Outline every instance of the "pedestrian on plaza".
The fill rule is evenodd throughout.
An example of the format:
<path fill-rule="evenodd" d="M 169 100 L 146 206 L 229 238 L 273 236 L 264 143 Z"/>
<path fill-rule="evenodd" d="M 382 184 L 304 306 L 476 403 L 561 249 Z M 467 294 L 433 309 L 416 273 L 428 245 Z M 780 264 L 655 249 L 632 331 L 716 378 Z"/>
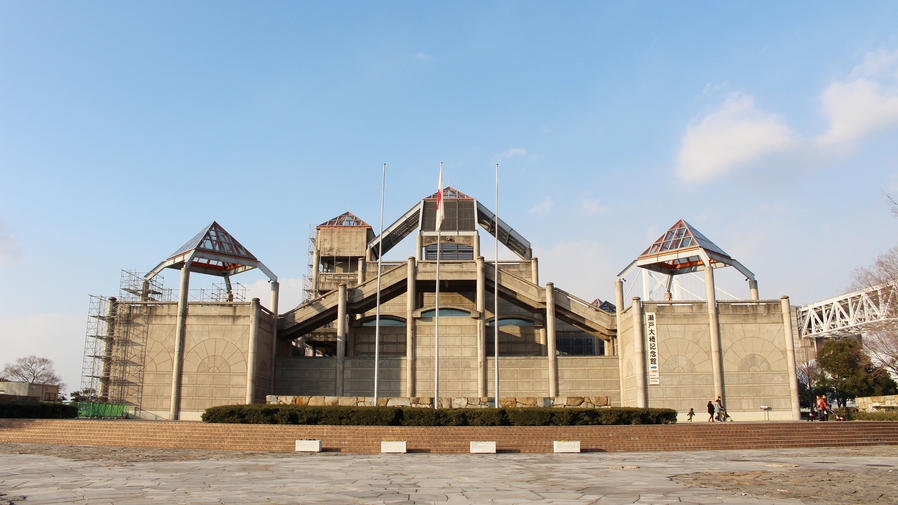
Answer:
<path fill-rule="evenodd" d="M 714 420 L 715 409 L 714 405 L 712 401 L 709 401 L 707 405 L 707 409 L 709 414 L 709 418 L 708 422 L 713 422 Z"/>
<path fill-rule="evenodd" d="M 809 422 L 813 422 L 815 420 L 816 416 L 816 408 L 815 404 L 812 403 L 809 410 L 809 415 L 808 420 Z"/>
<path fill-rule="evenodd" d="M 688 413 L 687 414 L 687 420 L 688 422 L 692 422 L 693 418 L 695 415 L 694 409 L 692 408 L 690 408 Z"/>
<path fill-rule="evenodd" d="M 722 400 L 719 395 L 714 403 L 714 416 L 718 422 L 723 422 L 724 420 L 722 416 L 723 409 Z"/>

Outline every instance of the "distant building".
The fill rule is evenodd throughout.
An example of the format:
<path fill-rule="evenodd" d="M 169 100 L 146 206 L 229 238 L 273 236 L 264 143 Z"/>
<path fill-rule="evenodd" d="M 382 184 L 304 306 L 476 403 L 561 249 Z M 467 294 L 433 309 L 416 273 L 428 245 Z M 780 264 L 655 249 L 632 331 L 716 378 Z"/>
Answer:
<path fill-rule="evenodd" d="M 26 401 L 49 402 L 57 402 L 59 395 L 59 385 L 35 384 L 23 382 L 0 381 L 0 400 L 13 401 L 25 400 Z"/>

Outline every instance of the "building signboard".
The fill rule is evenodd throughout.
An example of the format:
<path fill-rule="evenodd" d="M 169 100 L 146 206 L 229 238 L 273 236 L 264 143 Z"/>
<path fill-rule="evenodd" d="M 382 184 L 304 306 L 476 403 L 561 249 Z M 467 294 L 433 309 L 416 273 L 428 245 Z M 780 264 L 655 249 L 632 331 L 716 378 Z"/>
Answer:
<path fill-rule="evenodd" d="M 658 352 L 656 326 L 656 316 L 654 312 L 646 313 L 646 335 L 648 343 L 647 349 L 648 353 L 648 367 L 649 385 L 660 385 L 660 374 Z"/>

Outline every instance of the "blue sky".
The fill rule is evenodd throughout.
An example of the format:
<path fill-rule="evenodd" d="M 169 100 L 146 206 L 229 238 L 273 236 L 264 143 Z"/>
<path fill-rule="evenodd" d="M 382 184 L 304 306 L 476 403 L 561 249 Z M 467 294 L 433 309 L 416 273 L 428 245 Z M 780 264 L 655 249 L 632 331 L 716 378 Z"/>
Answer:
<path fill-rule="evenodd" d="M 299 300 L 310 227 L 349 210 L 378 228 L 381 164 L 387 162 L 386 225 L 436 188 L 438 164 L 444 161 L 444 182 L 495 207 L 494 164 L 500 163 L 500 215 L 534 244 L 542 278 L 587 300 L 613 298 L 613 277 L 678 219 L 685 219 L 757 275 L 762 299 L 788 295 L 799 305 L 838 295 L 850 282 L 851 272 L 896 245 L 897 223 L 883 193 L 898 194 L 898 5 L 894 2 L 718 2 L 677 4 L 666 2 L 459 2 L 448 5 L 414 2 L 297 3 L 293 2 L 1 2 L 0 7 L 0 364 L 31 353 L 52 358 L 70 390 L 78 387 L 89 295 L 117 295 L 120 269 L 147 271 L 215 219 L 282 279 L 282 309 Z M 746 297 L 745 280 L 733 272 L 719 274 L 725 291 Z M 254 271 L 235 278 L 266 299 L 263 275 Z M 404 259 L 414 246 L 404 243 L 387 258 Z M 176 287 L 177 275 L 167 274 L 167 286 Z"/>

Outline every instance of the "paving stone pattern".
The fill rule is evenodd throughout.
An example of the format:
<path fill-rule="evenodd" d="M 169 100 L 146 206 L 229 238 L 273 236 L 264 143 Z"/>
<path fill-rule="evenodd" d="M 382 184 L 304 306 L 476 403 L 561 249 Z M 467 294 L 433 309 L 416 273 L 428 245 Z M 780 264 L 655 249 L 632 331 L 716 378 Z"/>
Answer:
<path fill-rule="evenodd" d="M 150 503 L 389 504 L 504 504 L 527 503 L 564 504 L 646 504 L 657 503 L 795 505 L 806 503 L 895 503 L 896 495 L 866 495 L 853 502 L 850 493 L 835 494 L 834 489 L 847 490 L 844 481 L 807 482 L 800 472 L 832 472 L 837 465 L 839 471 L 853 475 L 855 490 L 874 483 L 895 489 L 898 458 L 893 447 L 881 446 L 828 450 L 800 449 L 634 453 L 450 455 L 422 454 L 395 455 L 341 454 L 276 454 L 208 452 L 173 450 L 167 456 L 184 460 L 154 460 L 161 450 L 0 444 L 0 501 L 28 504 L 126 504 Z M 725 475 L 749 475 L 740 489 L 704 487 Z M 778 477 L 773 488 L 753 485 L 763 475 Z M 58 448 L 66 457 L 21 453 L 36 452 L 52 455 Z M 778 487 L 811 488 L 811 494 Z"/>

